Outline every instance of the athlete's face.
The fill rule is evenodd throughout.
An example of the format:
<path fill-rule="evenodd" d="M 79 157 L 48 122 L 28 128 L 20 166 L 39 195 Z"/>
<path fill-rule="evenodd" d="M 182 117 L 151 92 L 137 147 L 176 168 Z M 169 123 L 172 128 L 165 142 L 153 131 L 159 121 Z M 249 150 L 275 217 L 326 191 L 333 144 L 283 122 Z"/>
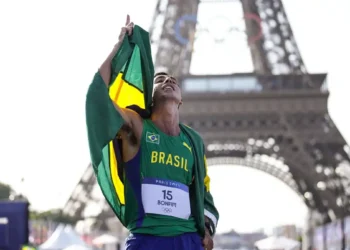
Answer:
<path fill-rule="evenodd" d="M 172 100 L 179 104 L 180 103 L 182 98 L 181 95 L 181 91 L 176 79 L 166 73 L 157 73 L 154 78 L 154 85 L 153 100 L 155 104 L 159 100 Z"/>

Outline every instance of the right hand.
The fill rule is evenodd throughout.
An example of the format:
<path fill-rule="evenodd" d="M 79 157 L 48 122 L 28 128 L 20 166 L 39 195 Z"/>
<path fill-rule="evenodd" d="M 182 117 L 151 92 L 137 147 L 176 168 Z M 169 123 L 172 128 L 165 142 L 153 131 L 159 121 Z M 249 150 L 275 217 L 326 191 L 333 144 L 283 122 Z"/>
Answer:
<path fill-rule="evenodd" d="M 123 40 L 125 36 L 125 34 L 132 35 L 133 30 L 134 26 L 134 23 L 132 22 L 130 22 L 130 16 L 128 15 L 127 14 L 126 23 L 124 27 L 122 27 L 121 32 L 119 36 L 119 42 L 123 41 Z"/>
<path fill-rule="evenodd" d="M 209 232 L 208 229 L 205 229 L 205 236 L 203 240 L 202 241 L 202 246 L 203 246 L 205 250 L 212 250 L 214 247 L 214 245 L 212 237 L 211 237 Z"/>

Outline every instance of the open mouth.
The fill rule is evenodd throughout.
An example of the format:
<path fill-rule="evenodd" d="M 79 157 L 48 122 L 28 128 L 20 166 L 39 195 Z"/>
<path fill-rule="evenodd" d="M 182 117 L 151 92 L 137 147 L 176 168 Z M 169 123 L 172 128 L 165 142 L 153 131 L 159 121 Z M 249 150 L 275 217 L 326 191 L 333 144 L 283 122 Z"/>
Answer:
<path fill-rule="evenodd" d="M 173 86 L 169 85 L 165 85 L 163 88 L 163 90 L 167 90 L 165 91 L 170 90 L 174 90 Z"/>

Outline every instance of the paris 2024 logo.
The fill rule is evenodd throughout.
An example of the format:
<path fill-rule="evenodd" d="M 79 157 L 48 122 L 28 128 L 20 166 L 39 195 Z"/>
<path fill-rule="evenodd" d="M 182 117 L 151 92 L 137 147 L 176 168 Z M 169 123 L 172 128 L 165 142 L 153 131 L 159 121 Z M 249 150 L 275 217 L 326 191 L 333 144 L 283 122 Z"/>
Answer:
<path fill-rule="evenodd" d="M 190 40 L 188 39 L 190 38 L 184 37 L 181 33 L 181 27 L 184 27 L 186 24 L 191 23 L 197 24 L 197 16 L 195 15 L 190 14 L 186 14 L 177 19 L 177 20 L 174 26 L 175 36 L 176 39 L 179 43 L 183 45 L 187 45 Z M 262 31 L 261 20 L 259 16 L 253 13 L 245 13 L 243 17 L 244 20 L 249 20 L 255 23 L 257 28 L 257 30 L 255 34 L 253 34 L 248 37 L 248 43 L 251 44 L 261 39 L 263 35 Z M 230 31 L 242 32 L 246 33 L 246 32 L 234 27 L 230 27 Z"/>

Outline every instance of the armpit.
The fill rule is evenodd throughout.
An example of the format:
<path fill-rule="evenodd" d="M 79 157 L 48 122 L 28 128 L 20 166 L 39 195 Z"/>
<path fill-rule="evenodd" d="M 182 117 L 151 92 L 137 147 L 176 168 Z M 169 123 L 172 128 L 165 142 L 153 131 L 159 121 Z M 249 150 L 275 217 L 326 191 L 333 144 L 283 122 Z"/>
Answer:
<path fill-rule="evenodd" d="M 131 126 L 127 126 L 129 125 L 124 124 L 118 134 L 122 140 L 127 140 L 131 146 L 136 146 L 137 144 L 137 139 L 134 133 L 130 127 Z"/>

